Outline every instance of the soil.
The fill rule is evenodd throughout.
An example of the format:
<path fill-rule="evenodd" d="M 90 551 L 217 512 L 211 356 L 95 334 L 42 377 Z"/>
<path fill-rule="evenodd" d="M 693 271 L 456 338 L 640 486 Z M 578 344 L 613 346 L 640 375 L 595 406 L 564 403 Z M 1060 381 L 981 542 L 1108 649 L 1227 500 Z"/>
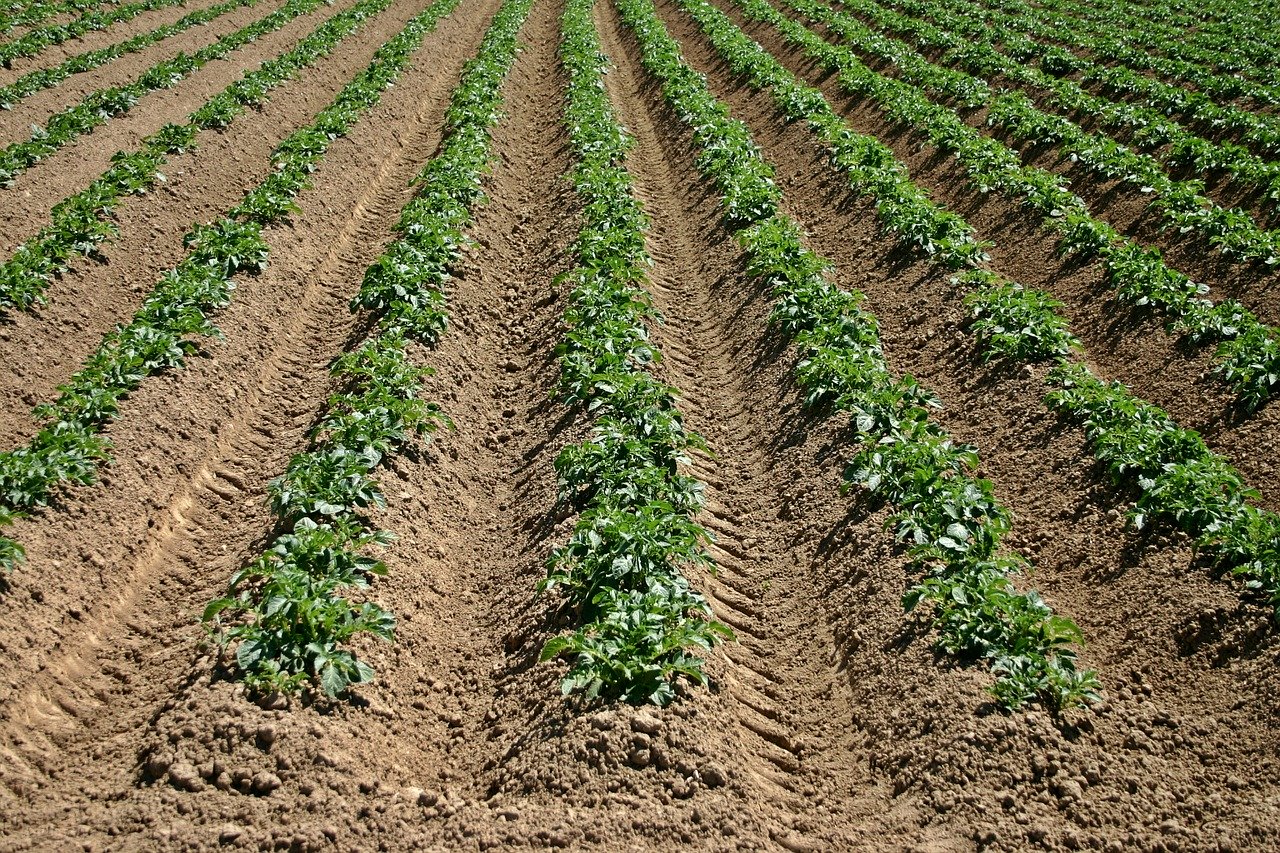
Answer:
<path fill-rule="evenodd" d="M 199 625 L 200 610 L 271 537 L 265 486 L 302 447 L 333 386 L 327 365 L 367 332 L 346 305 L 392 232 L 417 170 L 438 150 L 448 97 L 500 0 L 465 0 L 426 40 L 406 74 L 323 160 L 290 223 L 268 229 L 270 267 L 242 281 L 217 322 L 223 332 L 183 369 L 145 381 L 108 429 L 114 452 L 99 484 L 67 490 L 54 506 L 12 526 L 30 560 L 0 583 L 0 850 L 414 850 L 507 848 L 773 850 L 1265 850 L 1280 844 L 1279 645 L 1270 612 L 1202 564 L 1182 536 L 1126 528 L 1127 500 L 1092 462 L 1081 433 L 1045 409 L 1043 370 L 984 365 L 947 274 L 904 255 L 877 227 L 873 203 L 851 193 L 810 134 L 732 76 L 672 0 L 659 3 L 660 15 L 715 93 L 751 128 L 812 248 L 833 262 L 836 282 L 866 294 L 893 370 L 914 375 L 941 397 L 940 424 L 981 451 L 982 471 L 1017 517 L 1011 543 L 1038 567 L 1022 581 L 1084 629 L 1083 663 L 1100 671 L 1106 698 L 1089 711 L 1000 713 L 987 693 L 989 671 L 935 654 L 927 626 L 900 606 L 915 577 L 885 524 L 889 509 L 840 490 L 841 468 L 855 447 L 845 424 L 805 409 L 792 377 L 796 355 L 769 327 L 770 296 L 752 283 L 712 188 L 696 172 L 690 133 L 668 109 L 609 0 L 596 4 L 612 103 L 636 141 L 627 163 L 650 219 L 651 290 L 665 321 L 651 330 L 687 421 L 711 446 L 689 468 L 705 485 L 716 572 L 691 578 L 738 637 L 709 655 L 710 689 L 687 688 L 668 709 L 593 704 L 560 695 L 564 663 L 538 663 L 540 648 L 568 622 L 536 585 L 575 519 L 556 502 L 555 455 L 589 428 L 587 415 L 558 401 L 555 357 L 579 217 L 562 114 L 566 83 L 556 56 L 561 1 L 538 0 L 520 36 L 524 47 L 503 87 L 505 117 L 493 131 L 494 162 L 463 260 L 449 285 L 450 327 L 436 348 L 413 356 L 435 370 L 428 389 L 457 425 L 380 471 L 389 506 L 377 520 L 398 535 L 370 595 L 398 615 L 396 643 L 357 646 L 378 674 L 349 701 L 256 701 L 236 682 Z M 270 149 L 321 107 L 423 3 L 397 2 L 262 107 L 168 164 L 166 186 L 121 206 L 120 238 L 55 282 L 47 306 L 0 325 L 0 437 L 15 447 L 35 429 L 27 415 L 136 304 L 159 272 L 179 259 L 188 224 L 215 217 L 267 172 Z M 1151 318 L 1116 307 L 1094 268 L 1061 263 L 1037 221 L 1003 200 L 973 196 L 955 178 L 955 165 L 835 88 L 763 26 L 749 32 L 828 97 L 854 128 L 889 142 L 923 187 L 996 242 L 996 269 L 1060 297 L 1095 366 L 1202 431 L 1277 508 L 1276 407 L 1235 418 L 1200 353 L 1179 350 Z M 295 23 L 145 102 L 0 192 L 7 245 L 34 230 L 55 202 L 100 171 L 109 153 L 192 108 L 242 70 L 284 50 L 343 3 Z M 214 24 L 178 38 L 210 39 Z M 4 119 L 21 128 L 26 103 Z"/>

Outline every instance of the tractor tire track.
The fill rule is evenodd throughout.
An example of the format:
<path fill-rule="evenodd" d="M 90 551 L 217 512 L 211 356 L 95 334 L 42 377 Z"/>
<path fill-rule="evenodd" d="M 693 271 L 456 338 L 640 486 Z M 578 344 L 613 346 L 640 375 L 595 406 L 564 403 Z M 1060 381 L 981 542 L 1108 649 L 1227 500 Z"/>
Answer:
<path fill-rule="evenodd" d="M 738 641 L 725 645 L 724 692 L 731 696 L 744 768 L 754 783 L 750 801 L 770 814 L 767 831 L 773 842 L 791 851 L 866 846 L 890 825 L 909 833 L 903 811 L 889 818 L 888 792 L 871 777 L 868 753 L 852 728 L 854 698 L 842 668 L 822 594 L 805 568 L 817 543 L 805 520 L 785 512 L 794 484 L 777 464 L 777 413 L 785 408 L 786 392 L 764 368 L 762 344 L 767 346 L 767 296 L 754 292 L 744 278 L 742 253 L 720 222 L 721 210 L 693 167 L 690 134 L 660 103 L 660 94 L 642 78 L 637 47 L 608 4 L 597 6 L 608 54 L 620 68 L 608 78 L 615 105 L 638 141 L 627 163 L 652 222 L 649 239 L 655 266 L 651 279 L 655 301 L 665 320 L 653 333 L 665 357 L 661 372 L 680 390 L 688 424 L 708 439 L 713 454 L 696 453 L 691 472 L 706 484 L 707 505 L 702 520 L 716 538 L 710 549 L 719 571 L 705 586 L 717 617 L 735 629 Z"/>

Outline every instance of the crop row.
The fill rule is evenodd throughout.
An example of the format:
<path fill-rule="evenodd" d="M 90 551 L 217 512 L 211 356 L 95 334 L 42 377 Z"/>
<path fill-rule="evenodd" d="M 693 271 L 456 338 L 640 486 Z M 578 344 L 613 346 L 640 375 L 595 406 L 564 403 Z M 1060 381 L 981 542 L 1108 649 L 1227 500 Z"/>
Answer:
<path fill-rule="evenodd" d="M 1001 541 L 1011 525 L 1011 515 L 995 498 L 992 483 L 973 474 L 979 462 L 975 448 L 955 444 L 928 415 L 938 400 L 909 376 L 895 377 L 886 365 L 875 317 L 863 307 L 862 294 L 842 290 L 827 279 L 830 264 L 803 246 L 800 228 L 777 208 L 781 196 L 748 130 L 707 90 L 705 80 L 685 64 L 649 0 L 617 0 L 625 21 L 639 37 L 644 65 L 662 81 L 664 95 L 680 119 L 691 128 L 700 151 L 696 165 L 723 195 L 728 222 L 746 252 L 748 273 L 766 285 L 778 299 L 772 319 L 800 350 L 795 373 L 810 407 L 847 418 L 860 448 L 845 470 L 846 483 L 866 489 L 896 507 L 888 523 L 908 545 L 913 566 L 926 576 L 903 600 L 908 610 L 925 600 L 933 604 L 939 649 L 988 662 L 998 676 L 992 691 L 1002 705 L 1011 708 L 1038 699 L 1055 708 L 1068 707 L 1094 698 L 1099 683 L 1094 672 L 1077 670 L 1074 644 L 1081 640 L 1079 628 L 1066 617 L 1056 616 L 1035 592 L 1019 593 L 1009 577 L 1030 568 L 1020 557 L 999 553 Z M 874 152 L 830 112 L 820 93 L 793 84 L 780 99 L 850 145 Z M 698 0 L 681 4 L 718 32 L 718 42 L 753 46 L 761 64 L 769 58 L 718 11 Z M 883 177 L 903 204 L 915 205 L 921 198 L 892 167 Z M 755 200 L 747 210 L 732 203 L 744 195 Z M 740 71 L 754 63 L 728 59 Z"/>
<path fill-rule="evenodd" d="M 634 140 L 617 123 L 602 81 L 607 66 L 592 19 L 593 0 L 567 0 L 560 56 L 569 76 L 565 122 L 578 160 L 571 179 L 583 203 L 583 224 L 574 245 L 579 265 L 566 276 L 574 284 L 564 322 L 569 330 L 558 350 L 561 369 L 560 390 L 567 405 L 584 406 L 594 419 L 589 438 L 564 448 L 555 461 L 560 500 L 580 510 L 570 541 L 553 552 L 543 589 L 558 589 L 577 616 L 578 629 L 545 644 L 543 660 L 570 653 L 575 659 L 561 689 L 664 705 L 674 697 L 674 682 L 681 677 L 706 684 L 698 651 L 734 634 L 714 619 L 705 598 L 691 589 L 681 570 L 689 567 L 714 568 L 704 546 L 710 534 L 692 518 L 703 506 L 703 483 L 679 471 L 690 450 L 706 448 L 702 438 L 684 427 L 674 389 L 655 379 L 647 368 L 661 358 L 645 325 L 660 320 L 644 286 L 650 261 L 644 246 L 647 221 L 623 161 Z"/>
<path fill-rule="evenodd" d="M 155 90 L 171 87 L 209 62 L 223 57 L 265 34 L 277 30 L 298 15 L 314 9 L 314 4 L 290 4 L 258 21 L 223 37 L 191 55 L 182 54 L 153 63 L 135 82 L 124 86 L 99 89 L 86 95 L 79 104 L 65 108 L 50 118 L 43 127 L 34 127 L 30 140 L 10 144 L 0 151 L 0 183 L 10 186 L 18 175 L 80 136 L 86 134 L 114 117 L 128 112 L 144 96 Z"/>
<path fill-rule="evenodd" d="M 1012 30 L 1033 36 L 1042 41 L 1032 42 L 1024 36 L 1019 38 L 1049 68 L 1063 74 L 1076 71 L 1085 72 L 1097 64 L 1085 59 L 1084 55 L 1115 63 L 1133 71 L 1152 71 L 1177 84 L 1195 86 L 1203 100 L 1214 99 L 1225 101 L 1235 98 L 1248 97 L 1263 105 L 1280 104 L 1280 88 L 1250 79 L 1237 73 L 1220 73 L 1212 67 L 1220 53 L 1208 53 L 1186 44 L 1184 40 L 1159 44 L 1164 55 L 1150 51 L 1151 45 L 1137 43 L 1130 32 L 1117 29 L 1113 24 L 1102 24 L 1059 13 L 1048 7 L 1016 6 L 1004 3 L 1005 9 L 1016 8 L 1013 12 L 993 12 L 970 4 L 968 15 L 1001 20 Z"/>
<path fill-rule="evenodd" d="M 1280 155 L 1280 116 L 1256 112 L 1231 104 L 1217 104 L 1202 93 L 1176 86 L 1123 66 L 1107 65 L 1082 59 L 1065 50 L 1045 52 L 1041 66 L 1062 73 L 1079 71 L 1083 83 L 1097 86 L 1103 93 L 1136 101 L 1171 115 L 1178 115 L 1205 128 L 1234 134 L 1235 138 L 1258 153 L 1269 155 Z M 1062 34 L 1059 29 L 1045 27 L 1044 33 Z"/>
<path fill-rule="evenodd" d="M 14 59 L 34 57 L 50 46 L 58 45 L 91 31 L 103 30 L 117 23 L 128 21 L 145 12 L 181 4 L 185 0 L 141 0 L 137 2 L 118 5 L 106 10 L 95 7 L 69 23 L 47 25 L 30 31 L 15 40 L 0 45 L 0 64 L 8 68 Z"/>
<path fill-rule="evenodd" d="M 1044 227 L 1058 233 L 1060 252 L 1100 258 L 1109 283 L 1116 288 L 1122 300 L 1138 306 L 1152 306 L 1169 316 L 1172 325 L 1196 342 L 1219 341 L 1217 371 L 1233 389 L 1244 406 L 1251 409 L 1263 404 L 1280 378 L 1280 333 L 1259 321 L 1253 313 L 1233 299 L 1216 304 L 1204 297 L 1207 288 L 1166 264 L 1159 250 L 1143 247 L 1092 215 L 1084 200 L 1068 190 L 1058 176 L 1038 168 L 1023 165 L 1019 155 L 997 140 L 985 136 L 965 123 L 952 108 L 931 102 L 917 87 L 876 73 L 847 48 L 831 44 L 802 24 L 787 17 L 764 0 L 734 0 L 749 18 L 773 25 L 785 39 L 838 78 L 840 86 L 850 93 L 873 100 L 889 117 L 923 133 L 935 147 L 951 153 L 965 167 L 970 184 L 983 193 L 996 188 L 1024 207 L 1042 213 Z M 814 0 L 786 0 L 787 5 L 814 21 L 824 22 L 837 13 Z"/>
<path fill-rule="evenodd" d="M 49 2 L 42 0 L 23 2 L 19 0 L 4 5 L 0 12 L 0 33 L 7 33 L 19 27 L 35 25 L 55 15 L 73 12 L 84 12 L 93 10 L 103 5 L 102 0 L 56 0 Z"/>
<path fill-rule="evenodd" d="M 1130 519 L 1139 528 L 1161 521 L 1189 533 L 1223 568 L 1229 568 L 1276 606 L 1280 604 L 1280 516 L 1250 504 L 1259 497 L 1225 459 L 1211 452 L 1197 433 L 1180 427 L 1161 409 L 1132 395 L 1122 384 L 1097 379 L 1083 362 L 1071 362 L 1070 355 L 1079 347 L 1053 299 L 1002 280 L 994 272 L 974 266 L 952 279 L 957 286 L 975 288 L 967 300 L 974 319 L 972 330 L 984 339 L 988 357 L 1026 363 L 1057 360 L 1048 380 L 1057 388 L 1046 397 L 1048 406 L 1082 422 L 1095 454 L 1118 483 L 1139 493 Z M 913 231 L 900 229 L 888 214 L 910 182 L 905 169 L 879 141 L 854 133 L 835 116 L 819 91 L 803 87 L 772 57 L 705 0 L 680 0 L 730 66 L 747 77 L 753 87 L 769 90 L 789 120 L 803 120 L 828 148 L 833 165 L 848 175 L 855 190 L 874 196 L 882 223 L 907 245 L 922 248 Z M 958 227 L 966 235 L 973 231 L 966 221 L 926 201 L 920 213 L 936 224 L 932 230 Z M 947 259 L 934 253 L 935 261 L 948 266 Z"/>
<path fill-rule="evenodd" d="M 995 94 L 986 81 L 930 63 L 907 45 L 876 33 L 857 18 L 832 11 L 822 15 L 828 29 L 859 51 L 893 63 L 900 79 L 934 93 L 960 100 L 965 107 L 988 106 L 987 124 L 999 126 L 1020 140 L 1055 146 L 1060 153 L 1105 179 L 1122 181 L 1153 197 L 1148 206 L 1158 211 L 1167 226 L 1202 235 L 1229 257 L 1280 264 L 1280 232 L 1262 229 L 1244 209 L 1225 209 L 1205 196 L 1204 180 L 1173 180 L 1156 158 L 1130 150 L 1103 133 L 1086 132 L 1069 119 L 1039 110 L 1031 99 L 1020 93 Z M 1052 86 L 1053 79 L 1011 61 L 999 70 L 1018 82 Z M 883 9 L 872 0 L 842 0 L 843 5 L 880 22 Z M 902 25 L 913 20 L 904 16 L 896 16 Z"/>
<path fill-rule="evenodd" d="M 1175 45 L 1183 44 L 1214 53 L 1212 59 L 1221 70 L 1230 73 L 1252 72 L 1255 77 L 1280 86 L 1280 70 L 1274 65 L 1274 52 L 1280 45 L 1274 31 L 1274 21 L 1259 17 L 1233 3 L 1227 4 L 1228 20 L 1215 20 L 1201 15 L 1214 13 L 1210 8 L 1220 11 L 1225 7 L 1219 4 L 1188 5 L 1178 9 L 1173 4 L 1135 5 L 1117 0 L 1046 0 L 1038 5 L 1046 9 L 1063 11 L 1082 21 L 1093 21 L 1124 33 L 1148 49 L 1179 50 Z M 1022 0 L 1001 0 L 997 5 L 1007 10 L 1016 12 L 1024 8 Z"/>
<path fill-rule="evenodd" d="M 12 257 L 0 265 L 0 308 L 14 307 L 24 311 L 43 301 L 43 295 L 54 275 L 63 272 L 74 255 L 91 255 L 100 243 L 116 234 L 115 226 L 107 218 L 125 196 L 147 192 L 162 176 L 160 169 L 170 154 L 194 150 L 199 131 L 212 128 L 224 129 L 249 107 L 264 104 L 275 88 L 294 77 L 298 72 L 328 53 L 338 40 L 359 28 L 370 16 L 385 9 L 392 0 L 364 0 L 324 22 L 295 47 L 246 74 L 205 101 L 183 125 L 168 124 L 149 137 L 133 152 L 116 152 L 111 167 L 84 189 L 62 200 L 52 208 L 52 222 L 19 246 Z M 247 40 L 280 28 L 295 18 L 315 10 L 324 0 L 289 0 L 282 8 L 227 38 Z"/>
<path fill-rule="evenodd" d="M 1267 160 L 1234 143 L 1208 140 L 1191 132 L 1159 110 L 1137 104 L 1092 95 L 1071 78 L 1055 76 L 1054 60 L 1041 59 L 1041 69 L 1028 64 L 1039 52 L 1036 44 L 1005 28 L 983 23 L 972 14 L 972 5 L 965 0 L 895 0 L 904 13 L 890 10 L 867 0 L 844 0 L 844 5 L 884 29 L 911 37 L 920 48 L 943 51 L 942 62 L 984 77 L 999 74 L 1020 85 L 1037 89 L 1041 99 L 1067 115 L 1080 115 L 1115 134 L 1122 134 L 1128 143 L 1159 158 L 1171 167 L 1190 167 L 1198 172 L 1225 172 L 1242 186 L 1263 194 L 1270 201 L 1280 201 L 1280 161 Z"/>
<path fill-rule="evenodd" d="M 56 489 L 66 483 L 92 483 L 109 447 L 101 432 L 107 422 L 117 417 L 120 400 L 137 387 L 146 376 L 181 366 L 194 345 L 187 336 L 217 334 L 207 314 L 229 303 L 235 273 L 258 271 L 266 263 L 268 248 L 261 238 L 261 224 L 288 216 L 292 197 L 309 183 L 307 164 L 317 162 L 332 139 L 344 132 L 360 109 L 347 105 L 326 117 L 326 123 L 290 137 L 277 151 L 277 170 L 250 192 L 228 217 L 209 225 L 198 225 L 184 238 L 190 253 L 162 278 L 129 323 L 116 327 L 63 387 L 57 401 L 36 407 L 34 417 L 44 425 L 27 446 L 0 454 L 0 522 L 9 522 L 14 514 L 47 504 Z M 389 6 L 391 0 L 365 0 L 326 21 L 290 51 L 246 76 L 197 110 L 190 125 L 169 125 L 149 140 L 141 158 L 154 174 L 165 153 L 191 146 L 196 132 L 214 117 L 226 117 L 227 110 L 210 111 L 210 104 L 223 104 L 237 112 L 245 107 L 229 95 L 248 80 L 262 97 L 269 88 L 325 56 L 372 15 Z M 114 192 L 125 166 L 137 160 L 116 157 L 116 165 L 85 192 Z M 0 549 L 5 568 L 12 568 L 22 549 L 10 542 Z M 101 208 L 86 205 L 93 223 Z M 106 223 L 99 223 L 99 234 L 108 233 Z"/>
<path fill-rule="evenodd" d="M 360 347 L 335 360 L 333 371 L 346 387 L 332 397 L 314 430 L 310 449 L 292 458 L 284 475 L 272 482 L 269 491 L 279 533 L 269 550 L 233 576 L 227 596 L 210 603 L 204 615 L 224 645 L 235 643 L 240 677 L 257 690 L 296 692 L 314 678 L 329 698 L 373 677 L 371 668 L 343 645 L 362 632 L 390 641 L 395 618 L 374 603 L 353 604 L 343 592 L 368 585 L 369 577 L 386 573 L 385 564 L 362 554 L 368 545 L 389 543 L 391 534 L 375 529 L 366 512 L 386 505 L 373 473 L 417 435 L 447 420 L 436 406 L 420 400 L 421 379 L 430 372 L 413 364 L 407 347 L 411 341 L 434 346 L 446 323 L 444 286 L 458 257 L 472 210 L 483 198 L 482 178 L 490 159 L 490 131 L 502 115 L 500 87 L 517 54 L 517 37 L 532 0 L 506 0 L 486 32 L 477 56 L 468 62 L 447 110 L 441 150 L 414 179 L 421 188 L 402 210 L 397 227 L 399 236 L 368 269 L 350 308 L 377 316 L 376 333 Z M 370 106 L 418 46 L 426 29 L 458 2 L 441 0 L 384 48 L 387 58 L 376 72 L 381 88 L 364 90 L 360 103 Z"/>
<path fill-rule="evenodd" d="M 33 70 L 24 74 L 12 83 L 0 87 L 0 108 L 9 109 L 23 99 L 45 89 L 55 86 L 75 74 L 82 73 L 165 40 L 192 28 L 206 24 L 237 8 L 256 4 L 260 0 L 228 0 L 219 4 L 191 12 L 175 22 L 161 26 L 106 47 L 77 54 L 52 67 Z"/>

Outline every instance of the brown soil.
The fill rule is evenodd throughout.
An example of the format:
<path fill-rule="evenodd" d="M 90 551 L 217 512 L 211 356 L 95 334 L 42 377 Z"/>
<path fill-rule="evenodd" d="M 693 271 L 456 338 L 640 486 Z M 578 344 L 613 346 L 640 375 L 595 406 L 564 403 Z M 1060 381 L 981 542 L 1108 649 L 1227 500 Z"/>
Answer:
<path fill-rule="evenodd" d="M 360 646 L 379 676 L 349 703 L 296 702 L 265 708 L 249 700 L 205 641 L 198 613 L 271 535 L 264 488 L 300 447 L 332 387 L 326 365 L 365 333 L 345 305 L 390 234 L 413 175 L 437 148 L 447 98 L 499 0 L 468 0 L 427 39 L 411 70 L 324 160 L 291 225 L 268 229 L 272 265 L 242 283 L 218 322 L 226 335 L 180 371 L 144 383 L 108 431 L 116 451 L 103 481 L 12 527 L 31 558 L 0 587 L 0 850 L 267 849 L 409 850 L 568 847 L 578 849 L 962 850 L 966 849 L 1265 850 L 1278 842 L 1277 642 L 1269 614 L 1196 562 L 1183 539 L 1124 529 L 1125 500 L 1090 463 L 1081 434 L 1044 410 L 1042 373 L 982 365 L 946 275 L 904 256 L 877 229 L 873 208 L 827 168 L 811 136 L 731 78 L 671 0 L 659 9 L 693 63 L 756 136 L 813 248 L 834 262 L 839 283 L 866 293 L 893 369 L 915 374 L 946 403 L 938 418 L 956 438 L 979 446 L 984 470 L 1018 518 L 1012 543 L 1039 566 L 1033 582 L 1056 609 L 1080 622 L 1108 694 L 1102 706 L 1060 720 L 1038 710 L 1004 716 L 984 692 L 991 675 L 933 653 L 930 632 L 899 604 L 914 577 L 884 524 L 888 509 L 839 493 L 840 469 L 854 448 L 842 423 L 803 410 L 791 375 L 795 354 L 768 328 L 769 297 L 750 283 L 713 191 L 696 173 L 689 132 L 669 113 L 612 6 L 602 0 L 595 17 L 615 69 L 605 80 L 620 119 L 638 139 L 628 163 L 649 216 L 661 377 L 682 390 L 681 410 L 712 447 L 690 467 L 706 484 L 717 574 L 692 579 L 739 637 L 710 656 L 711 690 L 690 689 L 667 710 L 585 705 L 559 696 L 564 663 L 537 664 L 543 642 L 567 624 L 552 598 L 535 596 L 548 554 L 568 536 L 573 516 L 556 504 L 553 459 L 589 422 L 553 396 L 565 293 L 551 282 L 569 266 L 578 217 L 561 114 L 565 82 L 556 58 L 560 2 L 535 4 L 494 137 L 495 162 L 463 265 L 450 285 L 451 327 L 436 350 L 415 355 L 437 370 L 429 389 L 457 424 L 383 470 L 390 573 L 370 593 L 398 615 L 397 643 Z M 177 260 L 184 226 L 216 214 L 265 171 L 270 147 L 322 105 L 421 4 L 399 3 L 253 115 L 170 164 L 166 189 L 126 203 L 106 263 L 85 261 L 53 288 L 48 307 L 5 328 L 0 430 L 10 444 L 29 432 L 22 412 L 63 378 L 107 327 L 127 315 L 157 271 Z M 1097 366 L 1199 426 L 1271 497 L 1278 495 L 1269 409 L 1239 425 L 1225 420 L 1198 358 L 1174 352 L 1149 319 L 1088 333 L 1111 308 L 1092 269 L 1063 269 L 1033 222 L 956 188 L 947 171 L 862 105 L 836 100 L 856 128 L 889 140 L 933 193 L 1000 238 L 1000 271 L 1064 297 Z M 31 174 L 34 193 L 60 176 Z"/>

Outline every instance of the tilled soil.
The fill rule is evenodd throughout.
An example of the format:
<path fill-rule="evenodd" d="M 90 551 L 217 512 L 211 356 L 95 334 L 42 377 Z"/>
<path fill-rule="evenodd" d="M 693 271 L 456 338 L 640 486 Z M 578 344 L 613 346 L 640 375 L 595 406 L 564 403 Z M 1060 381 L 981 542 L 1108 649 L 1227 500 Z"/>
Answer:
<path fill-rule="evenodd" d="M 792 377 L 795 355 L 769 327 L 770 297 L 751 283 L 711 187 L 697 174 L 690 132 L 669 112 L 609 0 L 596 4 L 611 100 L 636 142 L 627 162 L 648 215 L 660 377 L 681 390 L 681 411 L 711 447 L 690 468 L 708 487 L 704 515 L 718 572 L 692 579 L 738 638 L 710 655 L 711 690 L 689 689 L 667 710 L 591 705 L 559 695 L 564 663 L 538 664 L 542 644 L 568 624 L 552 598 L 535 594 L 551 550 L 568 537 L 574 517 L 557 503 L 553 459 L 590 421 L 554 396 L 558 340 L 579 204 L 565 176 L 574 163 L 561 122 L 566 83 L 556 55 L 561 2 L 538 0 L 520 37 L 525 46 L 504 86 L 505 117 L 494 131 L 494 163 L 462 265 L 449 285 L 450 327 L 437 348 L 414 356 L 436 370 L 428 389 L 456 424 L 380 472 L 389 505 L 377 520 L 398 535 L 371 595 L 398 616 L 396 643 L 358 646 L 379 675 L 350 702 L 252 702 L 208 645 L 198 614 L 271 536 L 265 486 L 303 446 L 332 386 L 327 365 L 366 332 L 346 306 L 413 191 L 409 181 L 438 148 L 448 96 L 500 1 L 466 0 L 428 38 L 403 77 L 324 159 L 290 224 L 267 229 L 271 266 L 243 280 L 217 322 L 224 333 L 182 370 L 145 381 L 107 431 L 115 450 L 100 484 L 68 490 L 55 506 L 13 526 L 30 559 L 0 585 L 0 850 L 131 849 L 783 849 L 1268 849 L 1280 841 L 1277 646 L 1270 614 L 1199 563 L 1184 538 L 1125 529 L 1125 499 L 1091 461 L 1081 434 L 1045 410 L 1043 372 L 984 365 L 945 272 L 903 256 L 878 229 L 872 202 L 855 197 L 802 125 L 786 126 L 768 99 L 735 81 L 672 0 L 658 8 L 692 64 L 755 135 L 813 249 L 834 262 L 837 283 L 866 293 L 893 370 L 913 374 L 942 398 L 941 424 L 982 451 L 983 471 L 1017 517 L 1012 543 L 1038 566 L 1032 584 L 1089 638 L 1083 661 L 1101 672 L 1106 701 L 1089 712 L 1000 714 L 985 692 L 990 673 L 934 654 L 928 630 L 900 606 L 913 578 L 878 505 L 839 490 L 841 467 L 854 448 L 842 424 L 804 409 Z M 31 436 L 30 406 L 50 397 L 107 330 L 130 315 L 159 272 L 180 259 L 185 228 L 219 214 L 268 171 L 271 147 L 309 119 L 423 3 L 398 2 L 224 133 L 203 133 L 198 150 L 171 159 L 164 188 L 122 205 L 120 238 L 55 282 L 46 307 L 0 324 L 0 434 L 7 449 Z M 1095 270 L 1062 264 L 1034 219 L 999 199 L 976 198 L 955 181 L 954 166 L 838 91 L 759 26 L 751 34 L 827 95 L 854 128 L 888 141 L 931 195 L 972 219 L 1002 273 L 1060 296 L 1097 369 L 1168 409 L 1238 465 L 1271 507 L 1277 493 L 1275 408 L 1234 420 L 1199 354 L 1178 349 L 1151 318 L 1118 315 Z M 55 202 L 100 172 L 110 153 L 186 112 L 245 69 L 285 49 L 343 2 L 300 20 L 147 101 L 0 191 L 8 246 L 34 231 Z M 214 24 L 179 37 L 209 40 Z M 22 128 L 24 104 L 2 125 Z"/>

